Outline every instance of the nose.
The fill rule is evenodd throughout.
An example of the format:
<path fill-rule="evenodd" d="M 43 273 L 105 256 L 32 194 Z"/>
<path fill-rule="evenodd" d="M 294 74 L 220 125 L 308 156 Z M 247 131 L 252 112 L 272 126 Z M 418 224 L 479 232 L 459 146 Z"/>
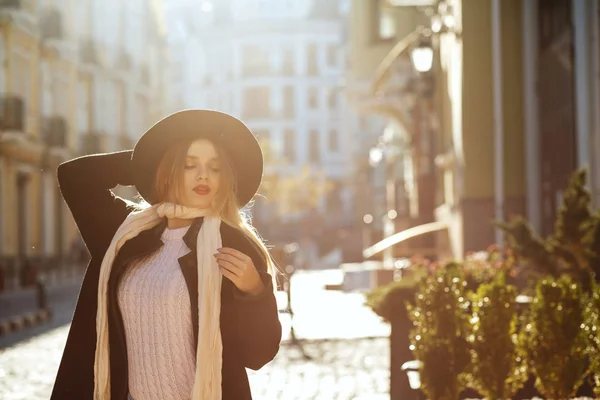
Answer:
<path fill-rule="evenodd" d="M 198 171 L 197 173 L 196 180 L 198 181 L 207 179 L 207 168 L 204 166 L 200 166 L 197 171 Z"/>

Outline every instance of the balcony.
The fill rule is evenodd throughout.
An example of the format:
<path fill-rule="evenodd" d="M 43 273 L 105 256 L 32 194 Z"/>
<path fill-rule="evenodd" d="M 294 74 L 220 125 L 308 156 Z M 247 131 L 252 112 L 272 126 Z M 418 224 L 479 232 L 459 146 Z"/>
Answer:
<path fill-rule="evenodd" d="M 42 123 L 42 133 L 44 142 L 46 146 L 53 147 L 57 147 L 62 148 L 67 146 L 67 135 L 68 129 L 67 122 L 65 118 L 60 116 L 52 116 L 44 119 Z"/>
<path fill-rule="evenodd" d="M 21 0 L 0 0 L 0 25 L 4 24 L 16 26 L 33 33 L 37 28 L 37 23 L 34 14 L 34 6 L 32 2 L 28 2 Z"/>
<path fill-rule="evenodd" d="M 81 62 L 86 64 L 99 65 L 99 57 L 97 48 L 95 42 L 90 38 L 85 38 L 80 42 L 79 51 L 79 57 Z"/>
<path fill-rule="evenodd" d="M 23 132 L 25 127 L 25 105 L 23 100 L 21 97 L 12 95 L 0 96 L 0 131 L 18 131 Z"/>
<path fill-rule="evenodd" d="M 55 7 L 50 7 L 44 10 L 40 24 L 41 33 L 44 39 L 54 39 L 58 40 L 63 39 L 64 35 L 62 16 L 60 10 Z"/>
<path fill-rule="evenodd" d="M 0 9 L 11 9 L 20 10 L 22 7 L 22 1 L 20 0 L 0 0 Z"/>

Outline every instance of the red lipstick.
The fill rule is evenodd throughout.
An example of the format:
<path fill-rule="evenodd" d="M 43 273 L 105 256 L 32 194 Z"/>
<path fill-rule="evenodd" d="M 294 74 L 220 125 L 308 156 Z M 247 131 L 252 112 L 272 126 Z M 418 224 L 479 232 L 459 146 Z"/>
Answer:
<path fill-rule="evenodd" d="M 199 195 L 206 195 L 210 193 L 210 187 L 206 185 L 198 185 L 193 188 L 193 191 Z"/>

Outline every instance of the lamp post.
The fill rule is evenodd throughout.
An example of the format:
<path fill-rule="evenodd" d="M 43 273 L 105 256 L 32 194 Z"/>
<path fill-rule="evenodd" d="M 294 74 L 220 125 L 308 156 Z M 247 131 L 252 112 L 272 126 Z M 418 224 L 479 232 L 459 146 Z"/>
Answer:
<path fill-rule="evenodd" d="M 379 140 L 379 143 L 369 151 L 369 161 L 371 166 L 375 167 L 383 161 L 385 162 L 385 212 L 383 216 L 383 237 L 391 237 L 395 232 L 395 221 L 398 215 L 396 208 L 396 197 L 397 163 L 404 148 L 407 144 L 406 141 L 399 137 L 393 126 L 388 126 Z M 394 266 L 393 248 L 391 246 L 383 250 L 383 267 L 392 269 Z"/>

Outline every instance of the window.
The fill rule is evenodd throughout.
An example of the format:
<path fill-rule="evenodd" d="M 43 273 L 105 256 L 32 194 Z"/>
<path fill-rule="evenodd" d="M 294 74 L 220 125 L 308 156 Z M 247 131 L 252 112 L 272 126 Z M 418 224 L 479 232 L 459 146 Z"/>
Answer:
<path fill-rule="evenodd" d="M 373 6 L 376 9 L 373 9 L 373 13 L 375 30 L 373 34 L 376 40 L 386 40 L 393 39 L 396 34 L 396 24 L 394 18 L 392 9 L 382 7 L 382 5 L 378 2 L 374 2 Z"/>
<path fill-rule="evenodd" d="M 329 134 L 329 150 L 332 152 L 339 152 L 340 148 L 340 142 L 339 131 L 336 129 L 332 129 Z"/>
<path fill-rule="evenodd" d="M 319 132 L 316 130 L 311 130 L 309 137 L 309 162 L 316 163 L 320 163 L 320 155 L 319 136 Z"/>
<path fill-rule="evenodd" d="M 55 77 L 54 81 L 52 82 L 53 86 L 52 90 L 53 92 L 53 99 L 54 114 L 59 115 L 64 117 L 68 117 L 70 109 L 71 97 L 69 78 L 61 74 Z"/>
<path fill-rule="evenodd" d="M 267 50 L 263 46 L 255 45 L 247 45 L 242 48 L 242 70 L 244 76 L 257 76 L 266 75 L 272 72 L 272 60 Z"/>
<path fill-rule="evenodd" d="M 249 87 L 244 90 L 243 95 L 243 117 L 251 119 L 254 118 L 267 118 L 271 115 L 270 108 L 270 92 L 268 87 Z"/>
<path fill-rule="evenodd" d="M 288 86 L 284 88 L 283 102 L 284 100 L 284 115 L 286 118 L 293 119 L 295 115 L 295 108 L 294 87 L 292 86 Z"/>
<path fill-rule="evenodd" d="M 328 93 L 328 106 L 330 110 L 336 110 L 338 105 L 337 103 L 338 101 L 338 94 L 336 90 L 332 89 L 330 89 Z"/>
<path fill-rule="evenodd" d="M 35 115 L 35 106 L 31 102 L 31 64 L 29 56 L 16 51 L 13 54 L 13 61 L 14 69 L 12 69 L 13 77 L 13 92 L 16 93 L 22 97 L 25 108 L 25 117 L 29 120 L 31 116 Z M 30 126 L 29 121 L 25 121 L 26 126 Z"/>
<path fill-rule="evenodd" d="M 317 75 L 318 73 L 318 65 L 317 52 L 317 48 L 316 44 L 312 43 L 307 45 L 307 74 L 311 76 Z"/>
<path fill-rule="evenodd" d="M 309 108 L 313 109 L 317 109 L 319 106 L 319 101 L 318 97 L 319 93 L 318 92 L 318 88 L 314 87 L 310 87 L 308 91 L 308 102 Z"/>
<path fill-rule="evenodd" d="M 282 58 L 281 73 L 287 76 L 291 76 L 295 74 L 295 64 L 294 49 L 290 47 L 284 47 L 282 50 Z"/>
<path fill-rule="evenodd" d="M 332 68 L 336 67 L 338 63 L 337 61 L 338 55 L 338 50 L 336 45 L 334 44 L 329 44 L 327 47 L 327 65 Z"/>
<path fill-rule="evenodd" d="M 296 159 L 295 150 L 296 150 L 295 141 L 295 131 L 292 129 L 286 129 L 284 132 L 284 157 L 288 163 L 294 163 Z"/>

